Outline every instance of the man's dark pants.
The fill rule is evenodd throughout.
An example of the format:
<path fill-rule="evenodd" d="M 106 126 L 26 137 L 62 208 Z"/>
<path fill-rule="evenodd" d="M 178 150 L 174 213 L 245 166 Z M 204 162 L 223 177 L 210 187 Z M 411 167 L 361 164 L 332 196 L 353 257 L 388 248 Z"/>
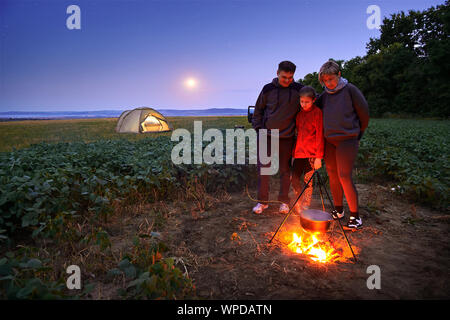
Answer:
<path fill-rule="evenodd" d="M 279 138 L 279 164 L 280 184 L 280 188 L 278 198 L 279 201 L 289 204 L 289 197 L 288 195 L 291 181 L 290 166 L 292 151 L 295 142 L 294 137 L 289 138 Z M 270 175 L 261 175 L 261 168 L 266 167 L 270 167 L 270 162 L 264 165 L 260 162 L 259 149 L 259 134 L 258 137 L 258 144 L 257 148 L 258 152 L 258 159 L 257 163 L 258 173 L 258 199 L 262 201 L 269 201 L 269 189 Z M 271 155 L 271 137 L 267 135 L 267 153 L 270 158 Z"/>

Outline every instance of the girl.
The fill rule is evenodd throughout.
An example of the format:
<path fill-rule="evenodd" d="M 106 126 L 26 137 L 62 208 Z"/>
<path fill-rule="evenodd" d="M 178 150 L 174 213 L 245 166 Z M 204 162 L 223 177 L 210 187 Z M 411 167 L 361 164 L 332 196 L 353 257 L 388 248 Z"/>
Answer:
<path fill-rule="evenodd" d="M 368 125 L 369 117 L 368 104 L 360 90 L 341 76 L 339 65 L 333 61 L 329 61 L 322 65 L 318 77 L 325 90 L 318 99 L 318 106 L 322 109 L 325 143 L 325 153 L 324 158 L 334 204 L 336 208 L 338 218 L 344 217 L 343 204 L 343 195 L 344 193 L 350 210 L 350 218 L 347 224 L 347 229 L 356 229 L 362 227 L 362 222 L 358 210 L 358 194 L 352 179 L 352 172 L 359 146 L 359 141 Z"/>
<path fill-rule="evenodd" d="M 304 174 L 303 181 L 305 185 L 311 177 L 314 171 L 320 168 L 324 152 L 323 126 L 322 121 L 322 112 L 314 103 L 316 99 L 316 92 L 312 87 L 306 86 L 299 91 L 301 111 L 297 114 L 296 121 L 297 137 L 295 146 L 293 152 L 293 159 L 294 157 L 293 167 L 292 184 L 298 198 L 303 186 L 300 181 L 301 174 Z M 313 184 L 311 180 L 300 200 L 297 204 L 295 209 L 299 214 L 299 211 L 309 208 L 313 191 Z"/>

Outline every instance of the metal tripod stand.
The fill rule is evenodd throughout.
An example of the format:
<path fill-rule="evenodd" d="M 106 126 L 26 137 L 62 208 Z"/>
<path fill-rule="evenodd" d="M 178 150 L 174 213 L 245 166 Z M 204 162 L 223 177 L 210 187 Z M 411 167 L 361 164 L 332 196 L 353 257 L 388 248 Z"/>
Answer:
<path fill-rule="evenodd" d="M 289 217 L 293 210 L 296 204 L 303 194 L 311 181 L 312 181 L 315 175 L 317 175 L 319 189 L 322 200 L 322 204 L 324 208 L 323 202 L 322 187 L 325 191 L 327 197 L 332 208 L 331 214 L 335 221 L 337 220 L 339 224 L 340 228 L 349 247 L 353 256 L 354 261 L 357 262 L 357 260 L 350 243 L 339 219 L 337 215 L 338 213 L 332 201 L 324 184 L 323 183 L 319 173 L 316 169 L 313 174 L 306 184 L 294 203 L 290 209 L 288 213 L 268 243 L 271 243 Z"/>

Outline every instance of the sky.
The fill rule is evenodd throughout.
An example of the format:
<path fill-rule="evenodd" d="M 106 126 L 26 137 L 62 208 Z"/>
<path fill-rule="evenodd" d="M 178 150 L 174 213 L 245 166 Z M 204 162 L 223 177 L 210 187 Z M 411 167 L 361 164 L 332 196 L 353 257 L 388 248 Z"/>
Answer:
<path fill-rule="evenodd" d="M 444 0 L 386 0 L 382 1 L 348 0 L 334 1 L 278 0 L 78 0 L 0 0 L 0 112 L 13 111 L 72 111 L 119 110 L 143 106 L 166 109 L 244 108 L 254 104 L 262 86 L 274 79 L 279 61 L 290 60 L 297 65 L 296 80 L 319 69 L 322 64 L 330 58 L 347 60 L 366 53 L 366 44 L 370 38 L 379 36 L 379 30 L 368 28 L 366 22 L 370 15 L 366 11 L 369 5 L 379 5 L 382 17 L 401 11 L 422 10 L 444 3 Z M 71 4 L 80 7 L 80 29 L 69 29 L 65 21 L 73 14 L 65 12 Z"/>

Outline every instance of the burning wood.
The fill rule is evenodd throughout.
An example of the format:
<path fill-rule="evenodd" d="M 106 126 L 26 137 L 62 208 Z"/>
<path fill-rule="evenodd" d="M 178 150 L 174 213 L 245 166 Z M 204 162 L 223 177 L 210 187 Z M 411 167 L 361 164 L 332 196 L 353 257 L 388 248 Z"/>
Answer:
<path fill-rule="evenodd" d="M 293 252 L 309 256 L 311 260 L 321 263 L 332 262 L 341 256 L 338 250 L 333 247 L 329 241 L 324 241 L 319 239 L 319 234 L 311 234 L 306 232 L 298 233 L 293 232 L 292 235 L 292 241 L 288 244 L 288 248 Z"/>

